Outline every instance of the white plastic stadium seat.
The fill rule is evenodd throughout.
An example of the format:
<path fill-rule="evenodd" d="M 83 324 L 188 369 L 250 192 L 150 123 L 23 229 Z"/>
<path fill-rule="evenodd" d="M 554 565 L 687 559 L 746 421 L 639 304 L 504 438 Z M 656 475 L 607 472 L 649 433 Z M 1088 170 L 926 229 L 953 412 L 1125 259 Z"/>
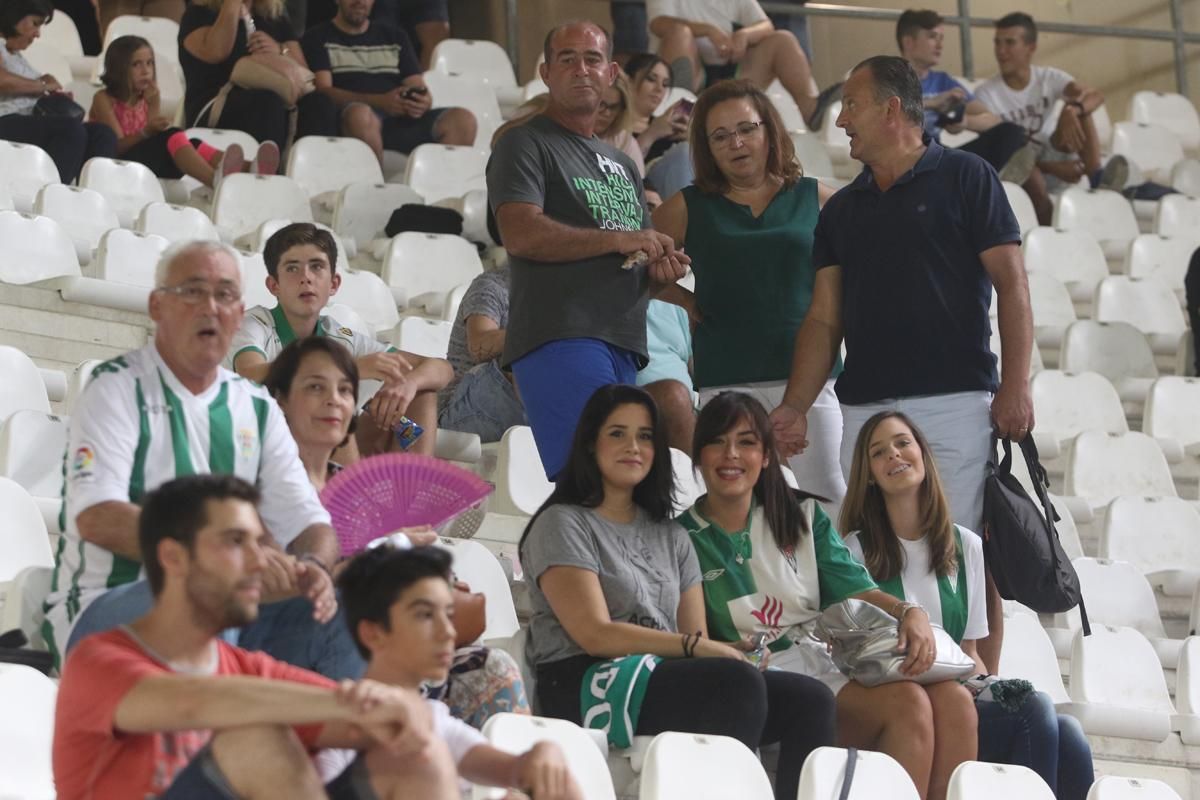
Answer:
<path fill-rule="evenodd" d="M 1062 342 L 1059 359 L 1059 368 L 1071 372 L 1094 371 L 1108 378 L 1116 388 L 1128 415 L 1140 416 L 1150 388 L 1159 373 L 1149 343 L 1144 335 L 1130 324 L 1122 322 L 1098 322 L 1091 320 L 1081 320 L 1068 326 Z"/>
<path fill-rule="evenodd" d="M 141 234 L 130 230 L 116 229 L 104 234 L 90 272 L 94 277 L 147 289 L 155 287 L 155 270 L 160 258 L 170 244 L 164 237 L 153 234 Z"/>
<path fill-rule="evenodd" d="M 1089 735 L 1123 737 L 1161 742 L 1169 736 L 1174 711 L 1160 662 L 1153 648 L 1143 635 L 1133 628 L 1116 628 L 1094 624 L 1091 636 L 1083 636 L 1081 631 L 1076 633 L 1072 646 L 1069 688 L 1071 702 L 1059 706 L 1059 711 L 1076 717 Z"/>
<path fill-rule="evenodd" d="M 1130 119 L 1136 122 L 1157 124 L 1172 132 L 1186 151 L 1193 151 L 1200 149 L 1200 117 L 1189 99 L 1180 94 L 1146 91 L 1137 91 L 1131 100 L 1130 109 Z"/>
<path fill-rule="evenodd" d="M 1100 536 L 1099 553 L 1102 558 L 1128 562 L 1152 584 L 1162 587 L 1165 594 L 1191 597 L 1200 581 L 1200 512 L 1194 504 L 1179 498 L 1162 497 L 1121 496 L 1109 505 Z M 1132 627 L 1142 627 L 1131 622 Z M 1154 635 L 1143 629 L 1148 636 Z"/>
<path fill-rule="evenodd" d="M 106 30 L 103 50 L 107 51 L 108 45 L 117 38 L 128 35 L 140 36 L 150 43 L 154 52 L 156 63 L 166 60 L 178 63 L 178 39 L 180 27 L 178 23 L 170 19 L 159 17 L 149 17 L 134 15 L 121 15 L 113 19 Z M 103 53 L 99 62 L 103 64 Z"/>
<path fill-rule="evenodd" d="M 951 775 L 947 793 L 947 800 L 1010 800 L 1018 797 L 1024 800 L 1054 800 L 1055 794 L 1037 773 L 1027 767 L 1012 765 L 967 761 L 958 765 Z"/>
<path fill-rule="evenodd" d="M 59 184 L 48 184 L 39 190 L 34 205 L 34 213 L 49 217 L 59 223 L 71 238 L 80 264 L 89 264 L 102 235 L 107 231 L 119 227 L 119 219 L 103 196 L 94 190 Z"/>
<path fill-rule="evenodd" d="M 84 53 L 78 29 L 74 22 L 69 15 L 63 13 L 55 15 L 41 27 L 41 35 L 38 41 L 53 47 L 73 62 L 87 58 Z M 82 77 L 81 72 L 75 72 Z"/>
<path fill-rule="evenodd" d="M 1070 449 L 1070 443 L 1078 434 L 1088 430 L 1121 433 L 1128 432 L 1128 425 L 1117 391 L 1107 379 L 1095 372 L 1068 373 L 1057 370 L 1043 370 L 1032 378 L 1031 388 L 1037 423 L 1037 433 L 1041 455 L 1045 458 L 1053 458 Z"/>
<path fill-rule="evenodd" d="M 765 92 L 779 114 L 785 130 L 791 133 L 803 132 L 807 130 L 803 117 L 794 99 L 786 90 L 782 83 L 777 79 L 766 88 Z M 817 175 L 806 167 L 805 174 Z"/>
<path fill-rule="evenodd" d="M 58 223 L 48 218 L 10 211 L 0 211 L 0 242 L 5 243 L 0 249 L 0 282 L 23 285 L 63 277 L 79 277 L 80 271 L 75 248 L 69 236 Z M 4 167 L 0 163 L 0 175 Z"/>
<path fill-rule="evenodd" d="M 1154 234 L 1143 234 L 1138 236 L 1131 245 L 1126 262 L 1125 273 L 1134 278 L 1156 277 L 1172 288 L 1180 302 L 1184 302 L 1184 279 L 1191 257 L 1200 245 L 1200 227 L 1193 236 L 1179 236 L 1165 237 Z"/>
<path fill-rule="evenodd" d="M 571 773 L 582 792 L 585 800 L 615 800 L 616 796 L 604 752 L 590 733 L 569 721 L 502 712 L 490 716 L 481 731 L 493 746 L 513 754 L 523 753 L 539 741 L 554 741 L 562 750 Z M 478 786 L 474 798 L 487 796 Z"/>
<path fill-rule="evenodd" d="M 665 732 L 655 736 L 646 753 L 641 775 L 639 800 L 675 800 L 682 797 L 691 800 L 727 800 L 735 797 L 741 800 L 771 800 L 774 796 L 770 781 L 757 755 L 738 740 L 730 737 L 672 732 Z"/>
<path fill-rule="evenodd" d="M 881 797 L 893 800 L 918 800 L 919 796 L 911 779 L 900 764 L 885 753 L 865 750 L 856 750 L 857 760 L 847 800 L 876 800 Z M 849 751 L 835 747 L 819 747 L 811 752 L 803 765 L 798 796 L 804 800 L 837 800 L 841 796 Z"/>
<path fill-rule="evenodd" d="M 402 318 L 394 329 L 392 340 L 394 346 L 403 351 L 431 358 L 446 358 L 452 328 L 452 324 L 444 320 L 412 316 Z"/>
<path fill-rule="evenodd" d="M 497 463 L 494 479 L 496 490 L 489 503 L 489 512 L 509 515 L 531 517 L 554 489 L 554 485 L 546 478 L 531 428 L 524 426 L 514 426 L 506 431 L 496 447 Z"/>
<path fill-rule="evenodd" d="M 226 176 L 220 183 L 214 201 L 212 214 L 213 220 L 224 241 L 231 242 L 253 232 L 263 222 L 274 219 L 284 219 L 296 222 L 312 222 L 313 218 L 307 196 L 295 181 L 285 176 L 262 176 L 243 173 Z"/>
<path fill-rule="evenodd" d="M 1178 237 L 1193 241 L 1200 239 L 1200 198 L 1177 194 L 1164 196 L 1158 204 L 1154 222 L 1154 232 L 1161 236 Z"/>
<path fill-rule="evenodd" d="M 386 331 L 394 328 L 399 321 L 400 316 L 393 298 L 386 285 L 376 274 L 361 270 L 344 269 L 338 271 L 342 273 L 342 282 L 336 297 L 338 302 L 349 306 L 355 310 L 368 324 L 374 331 Z"/>
<path fill-rule="evenodd" d="M 1071 561 L 1079 577 L 1082 592 L 1092 626 L 1128 627 L 1136 630 L 1147 639 L 1164 667 L 1173 668 L 1177 665 L 1182 640 L 1168 639 L 1158 608 L 1153 589 L 1144 575 L 1130 562 L 1084 557 Z M 1081 629 L 1080 615 L 1077 608 L 1066 613 L 1055 615 L 1055 621 L 1059 628 L 1069 630 L 1073 633 Z M 1060 658 L 1069 654 L 1059 651 Z"/>
<path fill-rule="evenodd" d="M 1084 497 L 1093 509 L 1101 508 L 1120 495 L 1178 496 L 1167 462 L 1160 448 L 1152 438 L 1140 432 L 1129 432 L 1121 434 L 1087 431 L 1077 437 L 1068 455 L 1064 484 L 1066 495 Z"/>
<path fill-rule="evenodd" d="M 1173 165 L 1184 158 L 1183 147 L 1174 133 L 1161 125 L 1129 121 L 1115 123 L 1113 139 L 1113 153 L 1123 155 L 1139 168 L 1145 180 L 1163 184 L 1170 183 Z"/>
<path fill-rule="evenodd" d="M 195 240 L 208 240 L 219 241 L 219 235 L 210 218 L 202 211 L 195 207 L 156 202 L 146 205 L 139 215 L 134 228 L 138 233 L 153 234 L 161 236 L 171 243 Z"/>
<path fill-rule="evenodd" d="M 237 250 L 241 272 L 242 292 L 243 303 L 247 309 L 260 304 L 268 308 L 276 305 L 277 299 L 266 289 L 265 282 L 268 275 L 262 253 Z"/>
<path fill-rule="evenodd" d="M 61 183 L 60 176 L 56 166 L 47 153 L 36 145 L 16 143 L 0 139 L 0 185 L 10 197 L 15 210 L 27 213 L 32 211 L 36 195 L 43 186 L 50 183 Z"/>
<path fill-rule="evenodd" d="M 809 132 L 790 131 L 790 136 L 794 145 L 796 154 L 806 176 L 831 178 L 835 175 L 832 161 L 823 143 L 817 134 Z"/>
<path fill-rule="evenodd" d="M 1038 223 L 1035 209 L 1029 196 L 1021 186 L 1015 183 L 1006 181 L 1002 184 L 1023 236 L 1033 229 L 1037 227 Z"/>
<path fill-rule="evenodd" d="M 506 51 L 497 43 L 486 40 L 469 40 L 452 38 L 443 40 L 436 45 L 432 53 L 431 68 L 446 75 L 468 78 L 488 87 L 494 91 L 505 90 L 516 91 L 518 87 L 513 67 Z"/>
<path fill-rule="evenodd" d="M 471 591 L 483 593 L 486 597 L 486 624 L 479 640 L 485 642 L 512 637 L 520 627 L 507 578 L 497 558 L 485 546 L 470 540 L 441 537 L 437 545 L 450 552 L 453 558 L 452 568 L 456 578 L 468 584 Z"/>
<path fill-rule="evenodd" d="M 329 219 L 339 192 L 347 185 L 355 182 L 375 184 L 383 183 L 383 174 L 378 160 L 368 145 L 356 138 L 307 136 L 296 140 L 288 153 L 286 175 L 294 180 L 309 196 L 314 217 Z"/>
<path fill-rule="evenodd" d="M 54 77 L 69 91 L 72 80 L 73 72 L 69 56 L 55 48 L 51 43 L 39 38 L 26 48 L 22 55 L 39 74 L 43 75 L 48 74 Z"/>
<path fill-rule="evenodd" d="M 1006 616 L 998 674 L 1006 678 L 1018 678 L 1030 681 L 1038 691 L 1046 692 L 1054 703 L 1067 702 L 1069 698 L 1063 683 L 1055 648 L 1036 615 L 1022 613 Z"/>
<path fill-rule="evenodd" d="M 379 274 L 392 289 L 398 303 L 410 308 L 423 305 L 431 314 L 440 314 L 445 293 L 457 285 L 468 283 L 484 271 L 475 247 L 460 236 L 414 232 L 402 232 L 392 239 Z"/>
<path fill-rule="evenodd" d="M 3 605 L 0 609 L 0 629 L 7 631 L 19 629 L 25 633 L 31 649 L 43 651 L 47 649 L 41 630 L 42 623 L 44 619 L 43 606 L 51 588 L 53 577 L 53 568 L 46 566 L 30 566 L 21 570 L 8 585 Z"/>
<path fill-rule="evenodd" d="M 1200 406 L 1200 379 L 1175 376 L 1165 376 L 1153 382 L 1147 399 L 1143 420 L 1143 431 L 1164 445 L 1164 451 L 1178 450 L 1180 456 L 1195 458 L 1200 457 L 1200 416 L 1195 412 Z"/>
<path fill-rule="evenodd" d="M 1098 777 L 1089 790 L 1086 800 L 1181 800 L 1180 795 L 1166 783 L 1152 778 L 1135 778 L 1110 775 L 1103 775 Z"/>
<path fill-rule="evenodd" d="M 26 409 L 48 414 L 51 410 L 45 385 L 38 368 L 29 356 L 15 347 L 0 345 L 0 374 L 5 378 L 0 383 L 0 423 L 16 411 Z M 5 240 L 0 236 L 0 242 Z"/>
<path fill-rule="evenodd" d="M 462 236 L 469 241 L 490 247 L 498 244 L 493 240 L 487 224 L 488 210 L 487 190 L 475 189 L 464 194 L 456 205 L 463 217 L 463 229 Z"/>
<path fill-rule="evenodd" d="M 433 144 L 420 145 L 411 152 L 407 162 L 404 182 L 431 204 L 439 200 L 450 197 L 456 198 L 473 189 L 486 189 L 485 173 L 488 156 L 487 151 L 470 148 Z"/>
<path fill-rule="evenodd" d="M 1131 205 L 1121 194 L 1111 190 L 1071 187 L 1063 192 L 1055 209 L 1054 227 L 1062 229 L 1081 229 L 1090 233 L 1100 244 L 1107 258 L 1111 260 L 1122 260 L 1129 244 L 1139 233 L 1138 224 Z"/>
<path fill-rule="evenodd" d="M 1039 272 L 1053 276 L 1063 283 L 1068 290 L 1079 314 L 1086 315 L 1090 309 L 1098 283 L 1110 275 L 1101 245 L 1087 232 L 1082 230 L 1059 230 L 1048 227 L 1035 227 L 1025 235 L 1022 248 L 1027 270 L 1032 273 Z"/>
<path fill-rule="evenodd" d="M 1176 693 L 1175 697 L 1178 713 L 1173 720 L 1172 728 L 1179 731 L 1184 743 L 1190 745 L 1200 745 L 1200 637 L 1193 635 L 1186 640 L 1182 648 L 1177 668 Z"/>
<path fill-rule="evenodd" d="M 476 148 L 490 148 L 492 136 L 503 121 L 498 99 L 493 89 L 479 80 L 477 76 L 461 76 L 445 74 L 436 70 L 424 72 L 423 78 L 432 96 L 433 107 L 437 108 L 460 107 L 469 110 L 474 114 L 477 125 L 477 132 L 474 144 Z"/>
<path fill-rule="evenodd" d="M 1070 293 L 1064 284 L 1054 276 L 1043 272 L 1032 272 L 1027 275 L 1035 333 L 1035 341 L 1049 362 L 1055 363 L 1067 327 L 1076 321 L 1078 316 Z"/>
<path fill-rule="evenodd" d="M 1180 343 L 1180 337 L 1187 331 L 1187 322 L 1172 289 L 1156 277 L 1132 278 L 1124 276 L 1110 276 L 1100 283 L 1094 304 L 1094 319 L 1103 322 L 1127 322 L 1148 336 L 1153 352 L 1174 355 Z"/>
<path fill-rule="evenodd" d="M 332 214 L 331 227 L 341 237 L 355 242 L 359 250 L 365 250 L 375 238 L 385 237 L 384 229 L 393 212 L 404 204 L 420 204 L 424 200 L 410 187 L 403 184 L 375 182 L 371 183 L 349 183 L 337 195 Z"/>
<path fill-rule="evenodd" d="M 4 547 L 0 549 L 0 583 L 9 583 L 21 570 L 31 566 L 53 567 L 54 563 L 48 532 L 41 510 L 27 491 L 14 481 L 0 476 L 0 507 L 4 508 Z"/>
<path fill-rule="evenodd" d="M 5 709 L 5 721 L 0 726 L 0 775 L 4 776 L 4 796 L 30 800 L 51 800 L 56 796 L 51 762 L 52 736 L 57 687 L 54 681 L 31 667 L 17 664 L 0 664 L 0 706 Z"/>
<path fill-rule="evenodd" d="M 80 186 L 93 189 L 104 196 L 116 213 L 122 227 L 131 228 L 143 207 L 152 202 L 164 202 L 163 189 L 156 176 L 145 166 L 136 162 L 102 158 L 92 158 L 85 163 L 79 181 Z"/>
<path fill-rule="evenodd" d="M 48 529 L 58 530 L 58 514 L 61 507 L 63 484 L 63 459 L 67 444 L 67 424 L 64 418 L 34 410 L 18 410 L 0 425 L 0 475 L 16 482 L 27 491 L 39 508 Z"/>
<path fill-rule="evenodd" d="M 1171 186 L 1178 191 L 1193 197 L 1200 196 L 1200 160 L 1194 159 L 1186 159 L 1176 164 L 1172 171 L 1171 180 Z"/>

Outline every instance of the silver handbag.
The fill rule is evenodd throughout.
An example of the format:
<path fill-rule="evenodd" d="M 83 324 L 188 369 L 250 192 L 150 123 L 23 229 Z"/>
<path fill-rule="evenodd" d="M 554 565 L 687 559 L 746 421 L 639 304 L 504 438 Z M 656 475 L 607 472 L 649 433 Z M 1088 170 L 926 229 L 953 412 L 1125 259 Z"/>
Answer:
<path fill-rule="evenodd" d="M 926 671 L 913 677 L 899 672 L 906 655 L 898 649 L 898 623 L 893 617 L 877 607 L 862 600 L 848 599 L 826 609 L 816 621 L 814 636 L 831 647 L 831 658 L 842 673 L 866 687 L 870 687 L 908 679 L 922 685 L 969 676 L 976 670 L 976 664 L 939 625 L 931 623 L 936 643 L 935 663 Z"/>

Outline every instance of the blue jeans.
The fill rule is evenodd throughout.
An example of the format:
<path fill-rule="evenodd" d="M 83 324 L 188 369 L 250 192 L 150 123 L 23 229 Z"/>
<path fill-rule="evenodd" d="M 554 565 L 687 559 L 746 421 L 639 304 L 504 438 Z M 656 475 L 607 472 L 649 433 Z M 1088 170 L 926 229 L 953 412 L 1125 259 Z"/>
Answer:
<path fill-rule="evenodd" d="M 353 641 L 340 608 L 333 620 L 323 625 L 312 619 L 312 605 L 304 598 L 293 598 L 283 601 L 260 605 L 258 619 L 241 629 L 226 629 L 220 637 L 247 650 L 261 650 L 281 661 L 319 673 L 333 680 L 360 678 L 366 666 Z M 83 612 L 72 630 L 67 646 L 67 652 L 85 637 L 131 623 L 151 610 L 154 600 L 147 581 L 141 580 L 112 589 L 91 603 Z"/>
<path fill-rule="evenodd" d="M 512 382 L 505 375 L 494 359 L 471 369 L 465 374 L 454 388 L 451 398 L 439 415 L 439 428 L 477 434 L 483 443 L 497 442 L 509 427 L 528 424 L 524 407 Z"/>
<path fill-rule="evenodd" d="M 1087 739 L 1079 723 L 1072 717 L 1057 714 L 1049 695 L 1035 691 L 1016 712 L 1006 711 L 998 702 L 976 702 L 978 717 L 978 761 L 1025 766 L 1034 770 L 1055 793 L 1058 800 L 1085 800 L 1094 778 L 1092 755 Z"/>
<path fill-rule="evenodd" d="M 635 354 L 597 339 L 574 338 L 548 342 L 513 362 L 512 367 L 525 407 L 546 476 L 553 482 L 566 464 L 577 424 L 583 408 L 597 389 L 610 384 L 635 384 L 638 365 Z"/>

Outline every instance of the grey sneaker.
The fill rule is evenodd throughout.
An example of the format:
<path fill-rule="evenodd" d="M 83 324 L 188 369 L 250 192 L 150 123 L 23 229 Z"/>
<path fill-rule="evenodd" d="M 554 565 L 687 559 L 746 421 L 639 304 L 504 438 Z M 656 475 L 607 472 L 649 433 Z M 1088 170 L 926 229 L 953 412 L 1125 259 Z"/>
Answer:
<path fill-rule="evenodd" d="M 1102 169 L 1097 188 L 1106 189 L 1121 192 L 1128 181 L 1130 173 L 1130 167 L 1126 158 L 1121 155 L 1113 155 Z"/>
<path fill-rule="evenodd" d="M 1021 185 L 1025 183 L 1029 178 L 1036 166 L 1038 151 L 1037 146 L 1030 141 L 1013 154 L 999 171 L 1000 180 Z"/>

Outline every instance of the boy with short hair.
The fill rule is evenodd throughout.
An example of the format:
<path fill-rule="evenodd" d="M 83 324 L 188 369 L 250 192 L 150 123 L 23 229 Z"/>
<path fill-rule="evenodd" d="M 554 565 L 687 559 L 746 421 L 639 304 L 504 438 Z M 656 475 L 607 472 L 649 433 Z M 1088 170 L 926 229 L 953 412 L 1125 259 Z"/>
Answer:
<path fill-rule="evenodd" d="M 366 679 L 416 691 L 423 682 L 445 682 L 455 652 L 454 599 L 451 587 L 451 557 L 446 551 L 430 546 L 401 549 L 388 544 L 365 551 L 348 564 L 339 578 L 347 624 L 364 658 L 368 659 Z M 491 746 L 478 731 L 450 715 L 449 708 L 439 701 L 429 700 L 435 736 L 447 742 L 461 778 L 480 784 L 511 787 L 526 791 L 535 800 L 582 800 L 582 794 L 569 771 L 560 749 L 551 742 L 540 742 L 518 757 Z M 322 774 L 336 774 L 353 754 L 342 751 L 327 751 L 318 758 Z"/>
<path fill-rule="evenodd" d="M 292 341 L 314 335 L 333 337 L 348 347 L 356 358 L 361 378 L 378 380 L 384 383 L 366 407 L 367 416 L 375 425 L 360 426 L 357 437 L 364 453 L 386 450 L 391 444 L 390 432 L 406 415 L 426 431 L 412 446 L 413 452 L 433 454 L 437 421 L 437 392 L 450 382 L 453 372 L 446 359 L 428 358 L 397 350 L 322 313 L 331 296 L 336 293 L 342 280 L 337 271 L 337 248 L 333 235 L 311 223 L 292 223 L 269 237 L 263 253 L 268 274 L 266 286 L 279 302 L 273 309 L 257 306 L 247 311 L 230 349 L 229 366 L 244 377 L 261 383 L 276 355 Z"/>

